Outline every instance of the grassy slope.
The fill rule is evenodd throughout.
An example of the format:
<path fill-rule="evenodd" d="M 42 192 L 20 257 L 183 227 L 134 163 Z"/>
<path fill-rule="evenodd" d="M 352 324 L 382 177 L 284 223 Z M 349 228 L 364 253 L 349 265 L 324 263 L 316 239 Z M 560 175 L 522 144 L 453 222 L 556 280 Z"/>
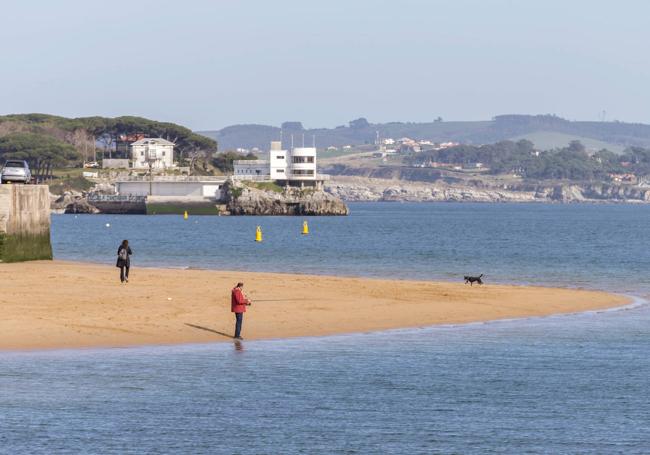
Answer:
<path fill-rule="evenodd" d="M 603 149 L 607 149 L 615 153 L 622 153 L 625 148 L 624 146 L 582 136 L 572 135 L 563 133 L 548 131 L 541 131 L 518 136 L 511 138 L 514 140 L 526 139 L 534 143 L 537 148 L 545 150 L 550 149 L 565 147 L 573 140 L 577 140 L 584 144 L 588 151 L 593 152 Z"/>

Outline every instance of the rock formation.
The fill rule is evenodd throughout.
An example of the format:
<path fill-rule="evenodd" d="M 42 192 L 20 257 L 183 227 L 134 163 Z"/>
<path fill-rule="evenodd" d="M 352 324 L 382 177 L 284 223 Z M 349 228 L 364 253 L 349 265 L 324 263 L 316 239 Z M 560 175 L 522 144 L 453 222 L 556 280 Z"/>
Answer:
<path fill-rule="evenodd" d="M 61 196 L 54 195 L 50 195 L 50 199 L 51 201 L 50 206 L 52 213 L 75 213 L 73 214 L 82 213 L 99 213 L 98 209 L 87 202 L 87 194 L 74 191 L 65 191 Z"/>
<path fill-rule="evenodd" d="M 571 203 L 578 202 L 650 202 L 650 188 L 628 185 L 620 185 L 599 183 L 579 184 L 538 184 L 518 183 L 501 187 L 460 184 L 412 182 L 378 179 L 370 179 L 355 177 L 338 177 L 326 185 L 325 191 L 345 201 L 383 201 L 428 202 L 442 201 L 457 202 L 541 202 Z"/>
<path fill-rule="evenodd" d="M 312 188 L 285 188 L 281 192 L 268 189 L 256 188 L 254 183 L 237 181 L 229 179 L 223 187 L 223 201 L 231 215 L 348 215 L 349 211 L 348 207 L 338 198 L 321 190 L 316 190 Z"/>

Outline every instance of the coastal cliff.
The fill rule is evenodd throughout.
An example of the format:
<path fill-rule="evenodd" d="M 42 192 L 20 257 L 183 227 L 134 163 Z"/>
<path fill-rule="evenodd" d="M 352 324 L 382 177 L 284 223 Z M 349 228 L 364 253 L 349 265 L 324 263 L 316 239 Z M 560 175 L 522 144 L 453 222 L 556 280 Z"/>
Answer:
<path fill-rule="evenodd" d="M 334 196 L 345 201 L 392 201 L 415 202 L 542 202 L 553 203 L 596 202 L 627 202 L 650 203 L 650 189 L 636 186 L 598 183 L 588 184 L 562 184 L 550 185 L 522 183 L 497 187 L 450 184 L 444 182 L 430 183 L 411 182 L 353 177 L 340 177 L 326 185 L 325 190 Z"/>
<path fill-rule="evenodd" d="M 223 187 L 223 201 L 231 215 L 270 215 L 343 216 L 349 214 L 349 209 L 339 198 L 324 191 L 310 188 L 282 188 L 266 184 L 257 184 L 253 182 L 243 182 L 229 179 Z"/>

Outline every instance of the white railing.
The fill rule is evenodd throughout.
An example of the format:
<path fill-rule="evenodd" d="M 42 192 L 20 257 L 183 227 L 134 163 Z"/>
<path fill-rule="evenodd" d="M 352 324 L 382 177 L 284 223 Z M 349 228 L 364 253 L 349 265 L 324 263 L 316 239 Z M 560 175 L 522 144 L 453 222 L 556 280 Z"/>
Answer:
<path fill-rule="evenodd" d="M 270 162 L 267 160 L 233 160 L 233 164 L 242 166 L 243 165 L 250 166 L 248 167 L 255 166 L 270 165 Z"/>
<path fill-rule="evenodd" d="M 231 177 L 235 180 L 241 180 L 262 181 L 271 181 L 275 179 L 271 179 L 270 175 L 266 175 L 244 174 L 240 174 L 238 175 L 232 175 Z"/>
<path fill-rule="evenodd" d="M 153 176 L 153 178 L 146 176 L 127 176 L 123 177 L 119 177 L 115 183 L 128 182 L 201 182 L 225 182 L 226 177 L 220 176 Z"/>
<path fill-rule="evenodd" d="M 270 175 L 239 174 L 241 175 L 232 175 L 231 177 L 235 180 L 265 181 L 288 180 L 313 181 L 313 180 L 322 181 L 327 181 L 331 179 L 331 176 L 327 174 L 305 175 L 300 174 L 296 175 L 289 174 L 286 178 L 271 178 Z"/>

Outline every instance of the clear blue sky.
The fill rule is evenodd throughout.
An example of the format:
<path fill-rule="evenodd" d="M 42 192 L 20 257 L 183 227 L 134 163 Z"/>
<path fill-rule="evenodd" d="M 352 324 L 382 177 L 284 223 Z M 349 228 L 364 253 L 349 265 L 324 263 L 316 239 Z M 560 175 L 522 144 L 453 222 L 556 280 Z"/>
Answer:
<path fill-rule="evenodd" d="M 373 122 L 396 121 L 430 121 L 439 115 L 446 119 L 487 119 L 503 113 L 553 113 L 571 119 L 597 119 L 604 109 L 608 120 L 650 122 L 650 24 L 650 1 L 554 0 L 211 0 L 110 0 L 60 0 L 56 1 L 8 0 L 1 7 L 0 113 L 42 112 L 70 116 L 107 115 L 137 115 L 180 123 L 195 129 L 215 129 L 235 123 L 278 124 L 286 120 L 301 120 L 307 127 L 334 126 L 363 115 Z"/>

